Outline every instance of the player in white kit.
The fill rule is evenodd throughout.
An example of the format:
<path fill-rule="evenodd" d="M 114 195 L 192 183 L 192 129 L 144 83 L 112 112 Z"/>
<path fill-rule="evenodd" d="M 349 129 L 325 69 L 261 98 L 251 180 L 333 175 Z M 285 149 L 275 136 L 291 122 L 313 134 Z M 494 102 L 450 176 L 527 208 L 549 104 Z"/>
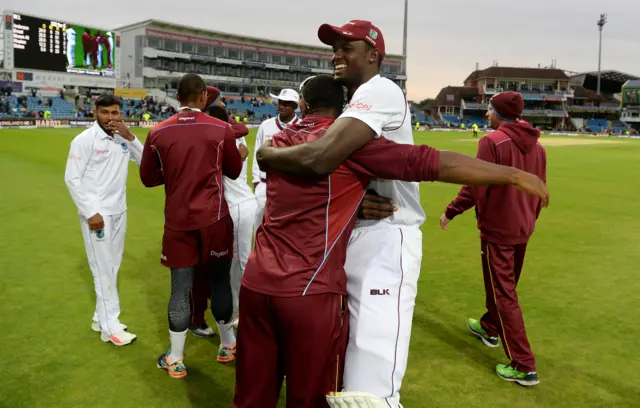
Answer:
<path fill-rule="evenodd" d="M 129 344 L 136 339 L 135 335 L 126 331 L 127 327 L 119 321 L 120 305 L 117 287 L 118 272 L 123 256 L 127 220 L 126 189 L 129 161 L 134 161 L 139 167 L 142 155 L 143 146 L 121 121 L 121 113 L 122 101 L 113 95 L 105 94 L 96 99 L 96 123 L 72 140 L 65 173 L 65 181 L 72 198 L 78 209 L 81 227 L 90 268 L 94 278 L 96 305 L 92 326 L 93 330 L 101 333 L 101 340 L 120 346 Z"/>
<path fill-rule="evenodd" d="M 368 188 L 394 200 L 397 210 L 391 217 L 381 221 L 358 221 L 349 241 L 345 266 L 350 317 L 350 336 L 345 359 L 343 392 L 326 396 L 331 407 L 400 407 L 399 389 L 407 366 L 412 319 L 422 255 L 422 235 L 419 228 L 426 218 L 420 204 L 419 188 L 416 183 L 376 180 Z M 380 77 L 379 69 L 385 54 L 384 40 L 379 29 L 368 21 L 354 20 L 341 27 L 326 25 L 320 27 L 318 34 L 321 41 L 334 47 L 335 77 L 348 87 L 350 101 L 343 113 L 322 138 L 313 142 L 292 147 L 276 149 L 268 146 L 257 153 L 259 163 L 296 174 L 324 175 L 332 172 L 351 154 L 374 138 L 383 136 L 398 143 L 413 144 L 409 110 L 403 91 L 390 80 Z M 540 179 L 532 175 L 497 166 L 453 152 L 440 151 L 438 180 L 458 184 L 515 184 L 525 191 L 538 195 L 548 202 L 548 190 Z"/>
<path fill-rule="evenodd" d="M 256 230 L 262 221 L 266 200 L 266 173 L 261 171 L 258 166 L 256 158 L 256 152 L 263 144 L 275 134 L 287 127 L 298 122 L 299 118 L 295 115 L 300 99 L 298 92 L 292 89 L 283 89 L 278 96 L 270 94 L 272 98 L 278 100 L 278 116 L 264 121 L 260 126 L 257 133 L 254 149 L 254 154 L 252 172 L 254 189 L 257 202 L 257 207 L 255 215 L 254 230 Z"/>
<path fill-rule="evenodd" d="M 71 26 L 67 24 L 66 26 L 65 33 L 66 37 L 67 45 L 66 53 L 69 67 L 75 67 L 75 56 L 76 36 L 76 32 Z"/>

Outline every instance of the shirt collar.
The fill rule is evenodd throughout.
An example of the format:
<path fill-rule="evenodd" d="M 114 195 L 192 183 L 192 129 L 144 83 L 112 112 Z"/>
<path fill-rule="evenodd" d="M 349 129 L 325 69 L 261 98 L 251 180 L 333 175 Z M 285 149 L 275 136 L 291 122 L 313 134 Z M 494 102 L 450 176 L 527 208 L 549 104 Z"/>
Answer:
<path fill-rule="evenodd" d="M 191 108 L 186 106 L 182 106 L 178 108 L 178 111 L 189 110 L 197 112 L 201 112 L 201 110 L 197 108 Z"/>
<path fill-rule="evenodd" d="M 94 130 L 101 139 L 112 138 L 114 137 L 110 135 L 105 132 L 99 124 L 97 120 L 94 123 Z"/>

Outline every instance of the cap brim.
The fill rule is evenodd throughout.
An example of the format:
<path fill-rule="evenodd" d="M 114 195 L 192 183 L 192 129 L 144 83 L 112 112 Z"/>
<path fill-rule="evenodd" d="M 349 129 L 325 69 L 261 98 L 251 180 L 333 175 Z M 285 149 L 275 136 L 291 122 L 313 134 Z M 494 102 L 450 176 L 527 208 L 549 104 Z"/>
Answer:
<path fill-rule="evenodd" d="M 278 96 L 271 93 L 269 93 L 270 97 L 273 99 L 278 99 Z"/>
<path fill-rule="evenodd" d="M 335 44 L 336 39 L 339 37 L 350 38 L 342 34 L 341 28 L 328 24 L 322 24 L 318 30 L 318 37 L 322 43 L 326 44 L 331 46 Z"/>

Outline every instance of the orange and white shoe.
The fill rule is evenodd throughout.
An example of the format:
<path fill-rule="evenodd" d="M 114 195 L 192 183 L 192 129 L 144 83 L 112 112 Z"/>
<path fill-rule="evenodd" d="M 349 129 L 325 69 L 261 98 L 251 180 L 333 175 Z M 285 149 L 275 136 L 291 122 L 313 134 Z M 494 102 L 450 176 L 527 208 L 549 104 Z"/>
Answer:
<path fill-rule="evenodd" d="M 101 327 L 99 323 L 100 322 L 93 321 L 91 327 L 92 330 L 96 332 L 101 332 Z M 122 328 L 122 330 L 127 330 L 127 325 L 123 324 L 121 324 Z"/>
<path fill-rule="evenodd" d="M 157 367 L 166 371 L 170 377 L 175 378 L 184 378 L 187 374 L 187 370 L 184 364 L 184 359 L 179 360 L 172 362 L 169 357 L 171 350 L 170 348 L 167 353 L 160 356 L 157 361 Z"/>
<path fill-rule="evenodd" d="M 120 332 L 113 335 L 109 336 L 101 332 L 101 340 L 104 342 L 109 342 L 117 346 L 125 346 L 130 344 L 137 339 L 136 335 L 123 330 Z"/>
<path fill-rule="evenodd" d="M 217 357 L 217 361 L 221 363 L 227 363 L 232 361 L 236 359 L 236 345 L 231 346 L 227 346 L 222 344 L 220 344 Z"/>

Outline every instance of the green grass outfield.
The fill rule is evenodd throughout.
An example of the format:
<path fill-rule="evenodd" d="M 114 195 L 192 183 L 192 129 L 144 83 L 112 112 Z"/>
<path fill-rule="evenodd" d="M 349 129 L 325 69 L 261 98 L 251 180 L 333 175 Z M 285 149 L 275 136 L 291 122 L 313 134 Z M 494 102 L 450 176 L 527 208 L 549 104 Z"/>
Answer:
<path fill-rule="evenodd" d="M 543 212 L 529 249 L 519 292 L 532 347 L 537 356 L 541 385 L 529 390 L 500 380 L 493 372 L 496 363 L 506 362 L 502 349 L 487 349 L 467 332 L 465 319 L 482 315 L 484 299 L 478 236 L 472 211 L 455 220 L 446 234 L 437 228 L 437 219 L 457 191 L 456 185 L 422 184 L 422 203 L 429 217 L 425 224 L 423 266 L 415 314 L 409 366 L 401 392 L 404 407 L 638 407 L 640 362 L 639 283 L 640 250 L 639 141 L 621 140 L 606 145 L 548 146 L 548 167 L 551 207 Z M 159 263 L 163 216 L 163 189 L 144 189 L 132 163 L 128 193 L 129 225 L 119 284 L 124 321 L 139 338 L 132 346 L 118 348 L 102 343 L 90 326 L 95 303 L 92 278 L 87 264 L 76 210 L 62 179 L 70 142 L 79 129 L 4 130 L 0 130 L 0 251 L 0 353 L 4 368 L 0 380 L 0 408 L 39 407 L 230 407 L 234 391 L 234 366 L 215 363 L 218 338 L 208 341 L 189 336 L 186 350 L 189 375 L 185 380 L 173 380 L 155 366 L 157 356 L 168 349 L 167 304 L 170 292 L 168 273 Z M 476 144 L 458 140 L 471 134 L 418 132 L 415 140 L 440 148 L 475 154 Z M 248 139 L 253 145 L 255 130 Z M 144 137 L 146 130 L 135 131 Z"/>

